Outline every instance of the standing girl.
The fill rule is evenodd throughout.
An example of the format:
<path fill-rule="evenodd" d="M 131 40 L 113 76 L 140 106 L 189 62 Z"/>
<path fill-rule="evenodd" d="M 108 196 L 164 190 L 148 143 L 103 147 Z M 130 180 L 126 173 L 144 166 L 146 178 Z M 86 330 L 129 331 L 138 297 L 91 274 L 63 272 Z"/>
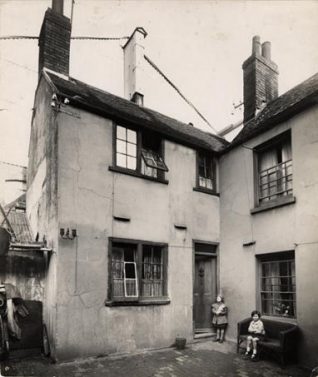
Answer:
<path fill-rule="evenodd" d="M 216 302 L 212 304 L 212 324 L 213 326 L 216 330 L 216 337 L 214 340 L 215 342 L 220 341 L 218 342 L 223 343 L 224 339 L 225 330 L 227 326 L 228 322 L 227 316 L 228 310 L 227 306 L 224 303 L 224 299 L 221 295 L 217 295 Z"/>

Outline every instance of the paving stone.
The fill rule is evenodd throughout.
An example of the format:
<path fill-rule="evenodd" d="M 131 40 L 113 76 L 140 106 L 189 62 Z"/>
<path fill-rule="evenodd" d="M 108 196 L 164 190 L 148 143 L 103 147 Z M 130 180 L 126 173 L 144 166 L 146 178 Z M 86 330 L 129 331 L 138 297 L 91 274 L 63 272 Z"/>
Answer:
<path fill-rule="evenodd" d="M 255 363 L 245 359 L 235 353 L 235 344 L 228 342 L 216 344 L 208 340 L 203 342 L 191 344 L 181 351 L 172 348 L 154 351 L 147 351 L 135 354 L 120 356 L 110 356 L 102 358 L 92 358 L 65 363 L 52 364 L 48 358 L 36 358 L 20 360 L 11 360 L 2 362 L 1 370 L 2 376 L 75 377 L 91 377 L 95 376 L 116 377 L 189 377 L 193 376 L 206 377 L 308 377 L 310 373 L 294 365 L 282 369 L 274 360 L 261 360 Z"/>

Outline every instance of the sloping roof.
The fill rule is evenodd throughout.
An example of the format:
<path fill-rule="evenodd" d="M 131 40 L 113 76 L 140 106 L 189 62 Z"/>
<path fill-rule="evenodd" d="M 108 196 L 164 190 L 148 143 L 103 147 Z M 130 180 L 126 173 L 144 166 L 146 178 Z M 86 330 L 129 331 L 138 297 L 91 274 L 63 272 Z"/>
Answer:
<path fill-rule="evenodd" d="M 26 244 L 33 242 L 33 238 L 29 223 L 27 217 L 26 213 L 22 206 L 23 202 L 25 206 L 25 194 L 23 194 L 9 205 L 5 206 L 4 211 L 14 232 L 16 239 L 12 239 L 12 242 L 16 242 Z M 10 232 L 9 226 L 6 221 L 2 213 L 0 211 L 0 225 L 6 229 Z"/>
<path fill-rule="evenodd" d="M 217 152 L 221 151 L 229 144 L 226 140 L 220 137 L 211 134 L 150 109 L 145 107 L 141 107 L 132 102 L 94 87 L 72 78 L 55 74 L 51 71 L 46 70 L 44 76 L 49 78 L 57 90 L 57 94 L 68 98 L 72 106 L 79 107 L 96 114 L 107 117 L 115 121 L 137 126 L 141 126 L 164 135 L 168 139 L 174 140 L 184 144 Z"/>
<path fill-rule="evenodd" d="M 308 79 L 277 98 L 268 104 L 257 116 L 246 123 L 241 131 L 232 142 L 228 149 L 240 144 L 261 133 L 262 133 L 296 114 L 310 106 L 318 103 L 318 73 Z"/>

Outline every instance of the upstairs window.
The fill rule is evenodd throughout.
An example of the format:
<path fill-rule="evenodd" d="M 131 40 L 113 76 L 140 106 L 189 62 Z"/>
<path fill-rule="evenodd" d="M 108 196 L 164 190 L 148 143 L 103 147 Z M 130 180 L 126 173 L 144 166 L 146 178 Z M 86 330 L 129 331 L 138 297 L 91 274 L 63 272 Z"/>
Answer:
<path fill-rule="evenodd" d="M 116 242 L 112 241 L 110 252 L 111 269 L 110 278 L 110 300 L 118 302 L 148 300 L 155 300 L 166 296 L 167 281 L 166 274 L 167 247 L 163 244 L 150 244 L 146 242 L 138 242 L 130 241 L 124 242 L 120 241 Z"/>
<path fill-rule="evenodd" d="M 136 170 L 137 166 L 137 135 L 136 131 L 126 128 L 117 125 L 116 132 L 116 164 L 117 166 L 133 170 Z"/>
<path fill-rule="evenodd" d="M 141 141 L 142 145 L 141 152 L 141 174 L 149 176 L 156 178 L 160 177 L 163 178 L 163 172 L 168 170 L 166 166 L 162 157 L 162 145 L 161 140 L 159 137 L 152 133 L 144 131 L 141 136 Z"/>
<path fill-rule="evenodd" d="M 258 176 L 257 179 L 258 201 L 260 205 L 270 201 L 279 200 L 281 197 L 292 196 L 293 192 L 293 181 L 291 141 L 290 134 L 286 134 L 271 142 L 272 143 L 268 143 L 257 151 Z"/>
<path fill-rule="evenodd" d="M 206 191 L 216 192 L 216 166 L 214 157 L 208 153 L 198 152 L 197 155 L 197 187 Z"/>
<path fill-rule="evenodd" d="M 169 170 L 164 162 L 162 140 L 160 135 L 147 131 L 138 131 L 118 125 L 116 127 L 116 140 L 115 163 L 117 167 L 133 171 L 141 175 L 151 177 L 155 179 L 164 179 L 164 172 Z"/>

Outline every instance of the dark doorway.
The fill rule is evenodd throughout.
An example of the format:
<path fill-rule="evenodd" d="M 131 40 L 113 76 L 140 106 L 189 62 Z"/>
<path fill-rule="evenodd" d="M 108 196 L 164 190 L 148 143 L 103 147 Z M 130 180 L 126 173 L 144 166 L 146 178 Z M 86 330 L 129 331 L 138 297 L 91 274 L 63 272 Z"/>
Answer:
<path fill-rule="evenodd" d="M 211 316 L 211 304 L 214 302 L 216 294 L 216 271 L 217 273 L 216 264 L 216 246 L 208 244 L 195 243 L 195 255 L 194 278 L 193 303 L 193 312 L 194 330 L 196 334 L 205 333 L 209 333 L 212 331 Z"/>

